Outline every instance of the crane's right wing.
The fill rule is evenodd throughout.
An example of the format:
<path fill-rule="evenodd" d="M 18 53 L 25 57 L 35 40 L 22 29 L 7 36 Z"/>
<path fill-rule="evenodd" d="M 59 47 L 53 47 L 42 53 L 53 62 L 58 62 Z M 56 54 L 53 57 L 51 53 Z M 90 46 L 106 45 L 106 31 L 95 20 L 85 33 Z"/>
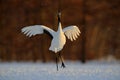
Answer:
<path fill-rule="evenodd" d="M 46 33 L 53 37 L 53 35 L 55 31 L 43 25 L 35 25 L 31 26 L 27 26 L 21 29 L 21 31 L 25 34 L 27 34 L 25 35 L 30 37 L 35 35 L 38 34 Z"/>

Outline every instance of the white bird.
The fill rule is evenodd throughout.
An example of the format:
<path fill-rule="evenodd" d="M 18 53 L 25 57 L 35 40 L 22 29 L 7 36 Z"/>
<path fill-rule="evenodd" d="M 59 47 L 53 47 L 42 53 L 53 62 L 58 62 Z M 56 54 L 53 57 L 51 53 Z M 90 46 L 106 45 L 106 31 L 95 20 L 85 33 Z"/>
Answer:
<path fill-rule="evenodd" d="M 78 27 L 74 25 L 66 27 L 67 28 L 62 29 L 60 18 L 61 13 L 59 11 L 58 16 L 58 29 L 59 30 L 55 31 L 43 25 L 39 25 L 27 26 L 21 29 L 21 31 L 25 34 L 27 35 L 25 36 L 30 36 L 28 37 L 34 36 L 38 34 L 42 34 L 45 33 L 49 34 L 52 38 L 51 46 L 50 46 L 49 50 L 50 50 L 56 53 L 61 51 L 63 48 L 66 42 L 66 37 L 72 41 L 77 39 L 80 34 L 81 33 Z M 57 71 L 58 69 L 58 59 L 59 57 L 62 62 L 61 68 L 62 66 L 64 69 L 65 65 L 62 58 L 61 54 L 59 53 L 60 54 L 56 54 L 56 59 Z"/>

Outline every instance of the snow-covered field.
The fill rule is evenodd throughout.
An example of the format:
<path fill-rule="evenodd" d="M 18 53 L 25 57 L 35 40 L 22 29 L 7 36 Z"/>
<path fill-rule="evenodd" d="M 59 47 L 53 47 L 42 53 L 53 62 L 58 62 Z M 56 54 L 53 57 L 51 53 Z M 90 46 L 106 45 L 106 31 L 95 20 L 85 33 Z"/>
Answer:
<path fill-rule="evenodd" d="M 55 63 L 46 63 L 36 62 L 38 63 L 27 62 L 15 63 L 17 62 L 7 63 L 0 63 L 0 80 L 120 80 L 120 62 L 109 62 L 111 63 L 104 62 L 92 61 L 88 62 L 85 64 L 79 63 L 81 62 L 76 62 L 66 61 L 66 68 L 64 69 L 60 68 L 59 71 L 56 71 L 56 67 Z"/>

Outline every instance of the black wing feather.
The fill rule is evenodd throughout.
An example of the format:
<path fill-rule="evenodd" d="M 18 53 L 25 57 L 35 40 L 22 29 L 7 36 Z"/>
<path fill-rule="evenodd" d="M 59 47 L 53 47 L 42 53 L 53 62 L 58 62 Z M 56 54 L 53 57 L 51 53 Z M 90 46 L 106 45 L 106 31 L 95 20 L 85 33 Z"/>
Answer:
<path fill-rule="evenodd" d="M 51 35 L 49 31 L 48 33 L 48 31 L 44 29 L 44 31 L 43 29 L 44 33 L 48 34 L 51 38 L 53 38 L 52 33 Z"/>

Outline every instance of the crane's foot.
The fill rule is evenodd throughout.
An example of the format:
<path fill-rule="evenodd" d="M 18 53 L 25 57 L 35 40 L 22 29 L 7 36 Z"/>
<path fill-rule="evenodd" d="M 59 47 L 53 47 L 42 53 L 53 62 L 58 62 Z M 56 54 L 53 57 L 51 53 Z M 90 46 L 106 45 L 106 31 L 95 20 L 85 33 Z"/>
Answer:
<path fill-rule="evenodd" d="M 64 63 L 62 61 L 62 63 L 61 67 L 64 68 L 66 67 Z"/>

